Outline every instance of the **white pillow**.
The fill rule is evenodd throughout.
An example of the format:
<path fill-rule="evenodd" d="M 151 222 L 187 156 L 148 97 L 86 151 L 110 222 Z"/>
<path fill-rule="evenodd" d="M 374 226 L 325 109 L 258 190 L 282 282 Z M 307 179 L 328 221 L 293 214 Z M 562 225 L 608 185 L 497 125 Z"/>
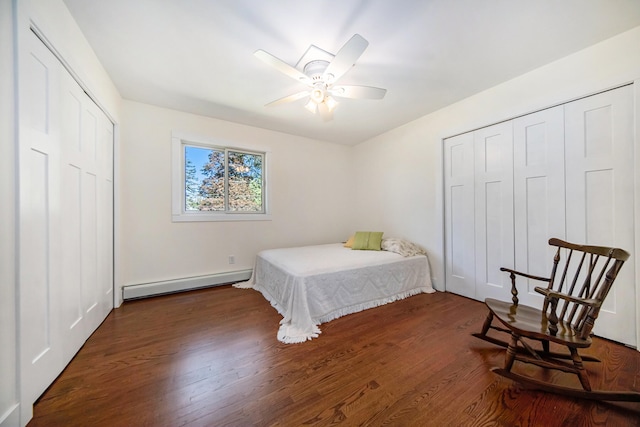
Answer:
<path fill-rule="evenodd" d="M 383 250 L 397 253 L 405 257 L 408 257 L 418 255 L 427 255 L 427 252 L 420 246 L 414 243 L 404 239 L 391 237 L 392 238 L 383 238 L 381 244 L 381 249 Z"/>

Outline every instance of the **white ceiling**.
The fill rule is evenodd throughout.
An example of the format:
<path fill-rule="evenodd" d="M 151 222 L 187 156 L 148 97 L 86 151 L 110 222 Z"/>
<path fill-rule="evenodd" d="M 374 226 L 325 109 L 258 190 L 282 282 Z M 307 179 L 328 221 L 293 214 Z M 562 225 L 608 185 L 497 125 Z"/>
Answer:
<path fill-rule="evenodd" d="M 349 145 L 356 144 L 533 69 L 640 25 L 640 0 L 269 0 L 64 0 L 83 32 L 120 92 L 123 98 L 297 135 Z M 304 109 L 305 99 L 269 108 L 264 105 L 281 97 L 304 90 L 304 86 L 255 58 L 253 52 L 262 49 L 294 66 L 312 43 L 334 55 L 355 32 L 361 35 L 371 43 L 353 68 L 341 78 L 340 83 L 387 88 L 384 100 L 361 100 L 341 99 L 331 122 L 324 122 Z"/>

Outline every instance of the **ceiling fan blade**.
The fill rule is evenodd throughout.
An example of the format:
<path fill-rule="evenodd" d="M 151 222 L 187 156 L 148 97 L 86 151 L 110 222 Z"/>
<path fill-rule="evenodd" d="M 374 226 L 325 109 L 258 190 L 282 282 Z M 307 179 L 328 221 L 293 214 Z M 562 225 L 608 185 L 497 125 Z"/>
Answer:
<path fill-rule="evenodd" d="M 375 87 L 363 86 L 345 85 L 343 86 L 336 86 L 332 87 L 329 91 L 333 96 L 346 98 L 359 99 L 383 99 L 387 91 L 386 89 L 379 88 Z"/>
<path fill-rule="evenodd" d="M 358 34 L 355 34 L 338 52 L 328 66 L 324 73 L 325 78 L 330 74 L 334 77 L 328 81 L 335 82 L 351 68 L 362 54 L 369 44 L 368 41 Z"/>
<path fill-rule="evenodd" d="M 318 104 L 318 111 L 320 115 L 325 122 L 331 121 L 333 118 L 333 113 L 331 109 L 327 106 L 325 102 L 321 102 L 323 103 Z"/>
<path fill-rule="evenodd" d="M 273 106 L 282 104 L 295 101 L 302 98 L 309 96 L 309 91 L 302 91 L 304 92 L 300 92 L 278 99 L 267 104 L 264 106 Z"/>
<path fill-rule="evenodd" d="M 288 64 L 276 57 L 263 50 L 258 50 L 253 54 L 264 62 L 273 67 L 297 81 L 308 85 L 312 83 L 309 77 L 294 67 Z"/>

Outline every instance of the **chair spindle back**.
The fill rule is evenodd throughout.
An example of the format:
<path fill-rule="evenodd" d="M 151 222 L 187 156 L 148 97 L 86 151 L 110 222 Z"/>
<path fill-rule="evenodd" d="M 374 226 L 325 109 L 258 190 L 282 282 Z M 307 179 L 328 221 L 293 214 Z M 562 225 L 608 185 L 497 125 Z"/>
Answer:
<path fill-rule="evenodd" d="M 608 294 L 617 275 L 624 262 L 628 259 L 629 253 L 621 249 L 599 246 L 577 245 L 553 238 L 548 243 L 557 247 L 548 288 L 536 288 L 536 290 L 546 296 L 542 310 L 562 322 L 572 325 L 583 336 L 589 335 L 604 300 Z M 569 299 L 554 299 L 553 292 L 562 293 L 573 297 Z M 579 303 L 583 300 L 590 300 L 595 303 L 588 307 Z M 559 272 L 561 277 L 556 277 Z"/>

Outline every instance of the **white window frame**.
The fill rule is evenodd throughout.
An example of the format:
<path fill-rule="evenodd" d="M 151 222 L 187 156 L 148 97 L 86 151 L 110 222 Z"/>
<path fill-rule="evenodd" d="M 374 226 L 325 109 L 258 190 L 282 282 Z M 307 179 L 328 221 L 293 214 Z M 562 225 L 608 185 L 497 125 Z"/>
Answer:
<path fill-rule="evenodd" d="M 232 144 L 225 141 L 174 131 L 172 135 L 171 159 L 172 165 L 172 222 L 231 221 L 266 221 L 271 220 L 268 199 L 270 193 L 267 173 L 269 169 L 269 152 L 263 147 L 259 148 Z M 186 202 L 185 164 L 184 151 L 185 145 L 222 150 L 256 153 L 264 156 L 262 176 L 263 184 L 263 192 L 262 196 L 263 212 L 240 212 L 218 211 L 189 211 L 185 210 Z M 228 196 L 225 190 L 225 200 Z"/>

